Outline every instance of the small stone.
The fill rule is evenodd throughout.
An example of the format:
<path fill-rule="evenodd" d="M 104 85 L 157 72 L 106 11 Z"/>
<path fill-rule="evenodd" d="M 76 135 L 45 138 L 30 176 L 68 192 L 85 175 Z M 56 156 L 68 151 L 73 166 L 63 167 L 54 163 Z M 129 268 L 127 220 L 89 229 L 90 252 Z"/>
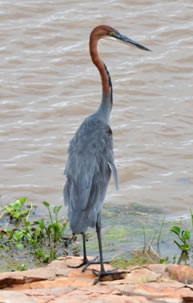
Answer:
<path fill-rule="evenodd" d="M 180 282 L 182 282 L 188 284 L 192 284 L 193 282 L 193 268 L 189 266 L 185 265 L 183 265 L 171 264 L 167 266 L 167 269 L 170 277 Z"/>

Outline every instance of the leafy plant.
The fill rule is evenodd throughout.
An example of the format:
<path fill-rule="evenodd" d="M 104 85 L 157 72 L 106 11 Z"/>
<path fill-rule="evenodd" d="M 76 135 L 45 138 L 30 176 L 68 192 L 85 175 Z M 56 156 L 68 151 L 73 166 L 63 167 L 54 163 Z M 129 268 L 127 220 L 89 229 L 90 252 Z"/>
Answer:
<path fill-rule="evenodd" d="M 17 201 L 11 203 L 7 206 L 3 206 L 3 208 L 5 211 L 5 213 L 3 214 L 9 215 L 9 216 L 11 220 L 14 219 L 18 220 L 20 219 L 28 216 L 30 212 L 30 209 L 26 210 L 22 210 L 23 205 L 27 202 L 27 198 L 23 198 L 16 200 Z"/>
<path fill-rule="evenodd" d="M 21 264 L 17 265 L 16 270 L 18 271 L 22 271 L 26 270 L 26 265 L 24 264 L 19 265 Z"/>
<path fill-rule="evenodd" d="M 64 230 L 65 232 L 67 222 L 63 224 L 60 224 L 60 222 L 58 219 L 58 214 L 62 206 L 56 206 L 53 208 L 54 218 L 54 220 L 50 209 L 50 205 L 48 202 L 44 201 L 45 202 L 42 202 L 44 206 L 48 209 L 49 214 L 51 223 L 45 228 L 45 225 L 43 226 L 46 230 L 48 236 L 49 242 L 50 244 L 51 238 L 52 238 L 54 242 L 55 243 L 60 240 L 60 239 L 64 233 Z"/>
<path fill-rule="evenodd" d="M 54 206 L 52 211 L 49 203 L 45 201 L 42 202 L 45 207 L 47 208 L 49 216 L 48 220 L 42 219 L 34 221 L 28 220 L 32 209 L 32 204 L 26 205 L 27 199 L 23 198 L 11 203 L 7 206 L 2 206 L 3 213 L 0 213 L 0 219 L 4 216 L 8 216 L 11 222 L 6 226 L 10 228 L 0 228 L 0 249 L 5 251 L 7 247 L 9 250 L 9 255 L 14 255 L 14 249 L 17 251 L 21 251 L 26 250 L 28 253 L 33 255 L 39 261 L 44 263 L 53 260 L 57 257 L 58 249 L 59 247 L 63 246 L 67 247 L 71 242 L 72 238 L 68 236 L 63 236 L 66 229 L 67 221 L 63 219 L 59 219 L 59 213 L 62 207 L 63 206 Z M 26 267 L 22 264 L 20 270 Z M 24 209 L 24 206 L 28 206 L 28 209 Z M 19 268 L 19 265 L 16 267 Z M 13 254 L 11 253 L 13 250 Z"/>
<path fill-rule="evenodd" d="M 45 249 L 37 248 L 35 251 L 35 255 L 37 258 L 38 259 L 43 262 L 46 263 L 47 263 L 55 259 L 56 259 L 56 254 L 54 249 L 52 247 L 49 252 L 50 253 L 47 253 L 43 250 Z"/>
<path fill-rule="evenodd" d="M 183 230 L 178 226 L 175 225 L 171 227 L 170 231 L 176 234 L 178 238 L 181 242 L 177 242 L 175 239 L 174 242 L 180 249 L 182 253 L 188 253 L 190 249 L 190 231 L 186 229 L 184 230 Z"/>
<path fill-rule="evenodd" d="M 163 258 L 160 258 L 160 264 L 168 264 L 169 262 L 169 257 L 167 256 Z"/>

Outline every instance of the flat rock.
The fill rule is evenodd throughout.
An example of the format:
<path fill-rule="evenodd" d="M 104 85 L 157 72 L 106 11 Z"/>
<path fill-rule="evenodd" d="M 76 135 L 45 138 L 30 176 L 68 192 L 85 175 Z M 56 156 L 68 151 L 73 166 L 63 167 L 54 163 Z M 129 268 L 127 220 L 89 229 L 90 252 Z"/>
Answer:
<path fill-rule="evenodd" d="M 129 267 L 127 274 L 117 276 L 118 280 L 108 281 L 102 281 L 95 285 L 93 283 L 96 278 L 91 269 L 99 270 L 101 268 L 97 265 L 89 266 L 87 270 L 83 273 L 80 269 L 69 268 L 68 265 L 77 265 L 81 263 L 82 259 L 78 257 L 64 257 L 54 261 L 45 267 L 19 272 L 14 272 L 0 273 L 0 303 L 70 303 L 82 303 L 83 300 L 86 303 L 153 303 L 180 303 L 193 302 L 193 285 L 187 283 L 193 280 L 193 270 L 190 266 L 153 264 L 142 266 Z M 105 265 L 106 270 L 112 270 L 111 265 Z"/>
<path fill-rule="evenodd" d="M 183 265 L 171 264 L 167 266 L 168 274 L 169 272 L 170 277 L 180 282 L 182 282 L 188 284 L 193 284 L 193 268 L 189 266 L 185 265 Z"/>
<path fill-rule="evenodd" d="M 0 294 L 0 302 L 3 303 L 12 303 L 10 302 L 19 303 L 37 303 L 37 300 L 35 298 L 31 297 L 28 296 L 22 293 L 15 291 L 9 292 L 11 291 L 1 291 Z"/>

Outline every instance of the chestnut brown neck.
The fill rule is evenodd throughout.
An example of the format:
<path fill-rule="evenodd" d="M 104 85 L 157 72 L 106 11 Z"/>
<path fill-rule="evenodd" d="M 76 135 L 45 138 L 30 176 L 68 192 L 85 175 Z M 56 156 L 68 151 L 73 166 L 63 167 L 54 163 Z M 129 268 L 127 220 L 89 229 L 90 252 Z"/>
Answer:
<path fill-rule="evenodd" d="M 99 56 L 97 49 L 97 45 L 100 38 L 102 38 L 102 36 L 100 37 L 97 30 L 95 30 L 91 33 L 90 37 L 90 41 L 89 45 L 90 49 L 90 54 L 92 61 L 95 65 L 97 68 L 99 72 L 101 77 L 102 87 L 103 98 L 105 97 L 108 99 L 112 99 L 112 85 L 110 75 L 107 69 L 107 68 Z"/>

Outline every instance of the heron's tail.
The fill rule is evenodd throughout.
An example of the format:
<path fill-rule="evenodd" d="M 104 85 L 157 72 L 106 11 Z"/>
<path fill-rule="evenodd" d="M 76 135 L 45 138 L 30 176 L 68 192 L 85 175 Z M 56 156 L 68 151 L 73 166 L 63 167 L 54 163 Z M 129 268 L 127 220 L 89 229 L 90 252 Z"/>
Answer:
<path fill-rule="evenodd" d="M 92 228 L 96 226 L 97 214 L 92 208 L 92 211 L 86 210 L 81 210 L 77 212 L 77 209 L 75 213 L 69 208 L 68 211 L 68 215 L 70 226 L 72 230 L 73 233 L 76 234 L 85 233 L 88 228 L 88 227 L 92 227 Z"/>

